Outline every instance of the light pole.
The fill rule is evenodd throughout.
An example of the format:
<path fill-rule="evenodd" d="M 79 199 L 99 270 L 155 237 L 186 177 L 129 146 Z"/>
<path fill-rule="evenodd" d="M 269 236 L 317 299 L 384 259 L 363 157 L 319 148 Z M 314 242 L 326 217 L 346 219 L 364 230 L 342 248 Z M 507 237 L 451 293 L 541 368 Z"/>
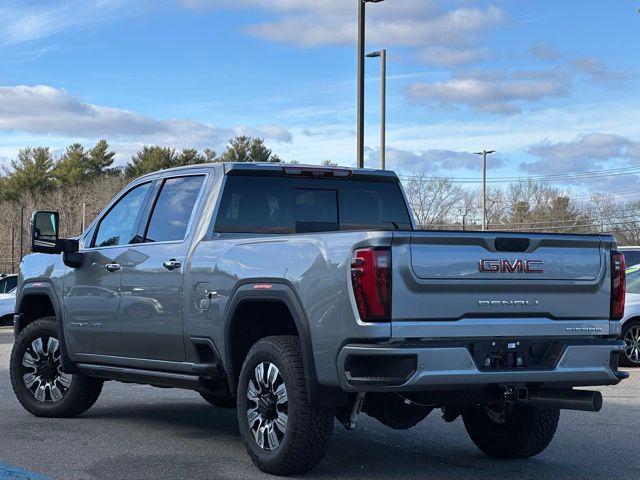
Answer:
<path fill-rule="evenodd" d="M 386 77 L 387 65 L 386 67 L 387 60 L 386 49 L 382 49 L 381 51 L 372 52 L 366 56 L 370 58 L 381 58 L 381 136 L 380 145 L 381 151 L 380 166 L 381 170 L 386 170 Z"/>
<path fill-rule="evenodd" d="M 379 3 L 385 0 L 357 0 L 358 4 L 358 82 L 357 135 L 357 164 L 358 168 L 364 168 L 364 127 L 365 121 L 364 117 L 365 103 L 365 56 L 366 34 L 366 3 Z"/>
<path fill-rule="evenodd" d="M 481 152 L 476 152 L 475 155 L 482 155 L 483 159 L 483 190 L 482 213 L 482 231 L 485 231 L 487 229 L 487 225 L 486 194 L 487 170 L 487 156 L 497 152 L 493 150 L 490 151 L 484 150 Z"/>

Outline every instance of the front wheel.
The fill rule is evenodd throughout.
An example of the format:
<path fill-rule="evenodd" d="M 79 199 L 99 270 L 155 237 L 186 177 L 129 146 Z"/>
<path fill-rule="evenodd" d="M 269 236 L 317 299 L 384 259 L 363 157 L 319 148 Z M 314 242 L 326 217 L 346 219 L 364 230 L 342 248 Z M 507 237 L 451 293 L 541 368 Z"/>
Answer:
<path fill-rule="evenodd" d="M 10 362 L 10 378 L 15 395 L 23 407 L 32 414 L 41 417 L 71 417 L 83 413 L 93 405 L 101 393 L 102 381 L 76 374 L 69 374 L 62 371 L 59 334 L 55 318 L 46 317 L 31 322 L 19 334 L 13 347 Z"/>
<path fill-rule="evenodd" d="M 259 340 L 250 350 L 243 365 L 238 384 L 238 417 L 240 432 L 248 453 L 258 468 L 267 473 L 278 475 L 302 474 L 316 467 L 324 456 L 333 430 L 334 417 L 331 410 L 309 406 L 299 338 L 292 336 L 274 336 Z"/>
<path fill-rule="evenodd" d="M 462 415 L 465 427 L 471 439 L 479 449 L 490 457 L 510 459 L 523 458 L 528 458 L 539 454 L 546 449 L 553 439 L 559 422 L 560 410 L 509 404 L 504 404 L 493 406 L 473 406 L 465 408 Z"/>

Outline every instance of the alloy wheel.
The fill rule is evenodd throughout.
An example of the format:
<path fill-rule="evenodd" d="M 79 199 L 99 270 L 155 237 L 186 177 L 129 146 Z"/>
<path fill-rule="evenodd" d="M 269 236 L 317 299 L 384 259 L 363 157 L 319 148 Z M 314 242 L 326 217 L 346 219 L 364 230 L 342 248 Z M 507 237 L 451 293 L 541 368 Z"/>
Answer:
<path fill-rule="evenodd" d="M 278 448 L 282 441 L 286 432 L 288 420 L 288 400 L 286 386 L 279 370 L 273 363 L 263 362 L 256 366 L 252 376 L 249 380 L 246 393 L 248 401 L 247 408 L 247 416 L 249 427 L 256 443 L 263 450 L 272 451 Z"/>
<path fill-rule="evenodd" d="M 22 362 L 23 372 L 22 378 L 26 387 L 38 401 L 45 403 L 53 403 L 62 399 L 71 385 L 72 376 L 62 371 L 59 341 L 54 337 L 38 337 L 30 343 L 24 353 Z"/>
<path fill-rule="evenodd" d="M 636 325 L 628 329 L 624 337 L 625 344 L 625 355 L 629 361 L 635 364 L 640 364 L 640 325 Z"/>

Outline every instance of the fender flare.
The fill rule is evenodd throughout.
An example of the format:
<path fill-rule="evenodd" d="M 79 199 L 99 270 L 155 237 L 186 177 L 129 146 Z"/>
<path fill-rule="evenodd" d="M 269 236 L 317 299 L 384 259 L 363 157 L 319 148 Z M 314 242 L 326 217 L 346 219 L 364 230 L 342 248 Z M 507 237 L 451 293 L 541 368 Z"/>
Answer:
<path fill-rule="evenodd" d="M 26 325 L 22 312 L 25 301 L 30 298 L 36 296 L 46 296 L 49 300 L 53 308 L 56 321 L 58 325 L 61 359 L 63 370 L 67 373 L 75 373 L 74 363 L 70 360 L 66 346 L 66 342 L 63 324 L 63 318 L 61 304 L 53 286 L 51 282 L 48 280 L 31 280 L 23 284 L 16 300 L 16 314 L 14 318 L 14 335 L 16 338 Z"/>
<path fill-rule="evenodd" d="M 232 321 L 240 305 L 248 301 L 263 301 L 280 302 L 286 306 L 291 314 L 299 336 L 302 350 L 305 379 L 310 404 L 317 406 L 336 406 L 344 400 L 342 391 L 326 388 L 319 385 L 317 378 L 308 321 L 306 313 L 299 298 L 295 292 L 290 282 L 280 279 L 262 278 L 258 279 L 244 280 L 235 287 L 230 296 L 230 300 L 225 309 L 224 318 L 225 361 L 230 392 L 234 392 L 237 388 L 237 383 L 234 373 L 237 366 L 233 364 L 231 345 L 231 331 Z M 255 289 L 254 284 L 271 285 L 269 289 Z"/>

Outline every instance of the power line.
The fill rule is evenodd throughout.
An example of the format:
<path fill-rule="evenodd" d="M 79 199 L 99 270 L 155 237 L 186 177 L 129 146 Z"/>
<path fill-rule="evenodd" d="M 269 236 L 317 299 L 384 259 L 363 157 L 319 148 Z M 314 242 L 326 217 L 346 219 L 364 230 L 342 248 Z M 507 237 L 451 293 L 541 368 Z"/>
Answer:
<path fill-rule="evenodd" d="M 570 228 L 582 226 L 597 225 L 604 225 L 608 224 L 604 220 L 594 219 L 594 221 L 587 225 L 584 223 L 591 221 L 587 218 L 580 218 L 572 220 L 540 220 L 525 222 L 511 222 L 498 225 L 503 227 L 526 226 L 551 225 L 564 224 L 559 227 Z M 622 221 L 629 224 L 633 221 L 637 221 L 640 229 L 640 212 L 636 214 L 630 213 L 616 215 L 615 219 L 610 224 L 620 223 Z M 459 225 L 461 224 L 449 223 L 444 223 L 442 224 L 432 224 L 429 226 L 450 226 Z"/>
<path fill-rule="evenodd" d="M 634 166 L 605 170 L 597 171 L 575 172 L 563 174 L 522 176 L 504 177 L 495 177 L 487 179 L 487 183 L 512 183 L 522 181 L 532 180 L 548 182 L 559 181 L 571 179 L 578 180 L 640 174 L 640 166 Z M 399 175 L 399 178 L 406 180 L 423 180 L 426 182 L 437 182 L 444 179 L 454 183 L 461 183 L 478 184 L 483 181 L 474 177 L 444 177 L 440 176 L 426 177 L 422 177 L 418 175 Z"/>

